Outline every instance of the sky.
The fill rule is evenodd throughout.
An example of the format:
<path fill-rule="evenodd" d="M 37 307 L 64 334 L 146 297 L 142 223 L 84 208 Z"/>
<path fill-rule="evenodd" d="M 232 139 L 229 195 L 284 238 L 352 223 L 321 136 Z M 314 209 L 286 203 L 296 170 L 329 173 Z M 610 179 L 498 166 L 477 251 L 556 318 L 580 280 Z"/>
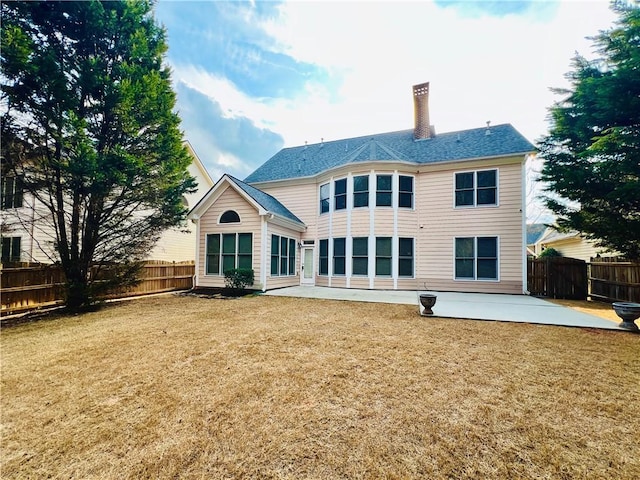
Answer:
<path fill-rule="evenodd" d="M 414 128 L 412 86 L 430 81 L 429 112 L 436 134 L 509 122 L 533 144 L 548 131 L 547 109 L 560 98 L 549 89 L 568 86 L 565 76 L 576 53 L 591 59 L 596 55 L 591 37 L 612 27 L 615 17 L 606 0 L 461 1 L 449 0 L 419 1 L 347 1 L 241 2 L 158 0 L 155 6 L 155 19 L 166 28 L 169 47 L 167 56 L 184 133 L 215 182 L 224 172 L 243 179 L 282 148 Z"/>

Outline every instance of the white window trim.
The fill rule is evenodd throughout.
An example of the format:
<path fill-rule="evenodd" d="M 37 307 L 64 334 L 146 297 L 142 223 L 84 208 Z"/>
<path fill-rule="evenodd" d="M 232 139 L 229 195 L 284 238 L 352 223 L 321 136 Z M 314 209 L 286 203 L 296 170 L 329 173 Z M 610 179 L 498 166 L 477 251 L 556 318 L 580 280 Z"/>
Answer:
<path fill-rule="evenodd" d="M 486 208 L 496 208 L 500 206 L 500 200 L 499 196 L 500 188 L 500 179 L 499 168 L 489 168 L 470 170 L 457 171 L 453 172 L 453 176 L 452 189 L 453 193 L 452 204 L 454 209 L 463 209 Z M 479 172 L 492 171 L 490 170 L 496 171 L 496 204 L 485 204 L 477 205 L 477 173 Z M 468 205 L 456 206 L 456 174 L 470 173 L 474 173 L 473 205 Z"/>
<path fill-rule="evenodd" d="M 452 279 L 456 282 L 475 282 L 496 283 L 500 283 L 500 248 L 501 244 L 499 235 L 487 234 L 478 234 L 476 235 L 464 235 L 453 237 L 452 244 L 453 242 L 452 249 L 453 254 L 452 257 Z M 478 237 L 491 237 L 496 238 L 496 250 L 497 254 L 496 261 L 496 268 L 497 278 L 493 279 L 477 278 L 477 263 L 474 267 L 474 278 L 460 277 L 456 277 L 455 263 L 456 261 L 456 239 L 461 238 L 474 238 L 474 262 L 477 262 L 477 241 Z"/>

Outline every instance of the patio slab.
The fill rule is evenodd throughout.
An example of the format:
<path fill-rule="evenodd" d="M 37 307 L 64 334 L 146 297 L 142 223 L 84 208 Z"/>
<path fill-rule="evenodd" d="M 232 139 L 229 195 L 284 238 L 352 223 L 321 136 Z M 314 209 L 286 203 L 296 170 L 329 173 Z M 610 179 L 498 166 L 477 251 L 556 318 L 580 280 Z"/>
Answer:
<path fill-rule="evenodd" d="M 342 300 L 415 305 L 420 308 L 418 293 L 430 293 L 438 295 L 437 302 L 433 309 L 435 317 L 515 322 L 589 328 L 594 328 L 623 331 L 629 331 L 619 327 L 617 322 L 584 313 L 538 298 L 525 295 L 490 294 L 429 291 L 425 292 L 389 290 L 365 290 L 323 287 L 295 286 L 264 292 L 265 295 Z"/>

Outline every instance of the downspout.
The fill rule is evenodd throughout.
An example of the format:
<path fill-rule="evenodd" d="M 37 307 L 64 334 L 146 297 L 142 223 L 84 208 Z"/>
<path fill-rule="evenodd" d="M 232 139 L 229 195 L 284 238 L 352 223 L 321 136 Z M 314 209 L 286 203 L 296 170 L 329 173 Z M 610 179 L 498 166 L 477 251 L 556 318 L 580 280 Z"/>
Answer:
<path fill-rule="evenodd" d="M 526 194 L 527 196 L 526 187 L 527 183 L 526 178 L 526 167 L 527 159 L 529 155 L 525 155 L 522 164 L 521 180 L 522 184 L 521 194 L 522 230 L 522 243 L 521 247 L 522 265 L 522 286 L 523 294 L 529 295 L 528 286 L 527 270 L 528 266 L 526 250 L 527 246 L 527 240 L 526 221 L 527 217 L 526 206 Z"/>
<path fill-rule="evenodd" d="M 198 285 L 199 280 L 200 256 L 200 247 L 201 243 L 200 234 L 200 218 L 197 216 L 192 219 L 192 221 L 196 226 L 196 243 L 195 262 L 195 266 L 194 273 L 192 281 L 192 289 L 195 289 Z"/>

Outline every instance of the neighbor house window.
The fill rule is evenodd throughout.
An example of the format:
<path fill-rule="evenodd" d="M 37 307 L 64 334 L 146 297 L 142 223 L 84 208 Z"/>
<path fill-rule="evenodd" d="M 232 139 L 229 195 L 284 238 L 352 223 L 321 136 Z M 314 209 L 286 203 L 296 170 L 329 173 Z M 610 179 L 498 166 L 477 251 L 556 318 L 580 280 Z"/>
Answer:
<path fill-rule="evenodd" d="M 225 271 L 236 268 L 241 268 L 252 269 L 252 233 L 232 233 L 230 234 L 206 234 L 206 275 L 223 275 Z"/>
<path fill-rule="evenodd" d="M 392 175 L 377 175 L 376 182 L 376 206 L 392 206 Z"/>
<path fill-rule="evenodd" d="M 357 176 L 353 177 L 353 204 L 354 208 L 361 207 L 367 207 L 369 203 L 369 178 L 367 174 L 362 176 Z"/>
<path fill-rule="evenodd" d="M 375 260 L 376 276 L 390 276 L 392 272 L 391 270 L 392 260 L 392 241 L 391 237 L 376 237 L 376 258 Z"/>
<path fill-rule="evenodd" d="M 220 218 L 220 222 L 218 223 L 240 223 L 240 218 L 236 211 L 230 210 L 228 210 L 223 213 Z"/>
<path fill-rule="evenodd" d="M 21 258 L 21 237 L 2 237 L 1 246 L 1 262 L 5 263 L 8 262 L 19 262 Z"/>
<path fill-rule="evenodd" d="M 398 207 L 403 208 L 413 208 L 413 177 L 409 176 L 404 176 L 400 175 L 399 178 Z"/>
<path fill-rule="evenodd" d="M 352 275 L 368 275 L 368 237 L 357 237 L 352 239 Z"/>
<path fill-rule="evenodd" d="M 334 183 L 334 210 L 346 209 L 347 205 L 347 178 L 343 179 L 337 180 Z"/>
<path fill-rule="evenodd" d="M 346 271 L 346 238 L 333 238 L 333 275 L 345 275 Z"/>
<path fill-rule="evenodd" d="M 455 173 L 455 207 L 468 206 L 491 205 L 497 205 L 497 170 L 488 170 L 469 172 Z"/>
<path fill-rule="evenodd" d="M 413 277 L 414 273 L 414 238 L 399 238 L 398 267 L 398 277 Z"/>
<path fill-rule="evenodd" d="M 319 241 L 319 275 L 328 275 L 328 239 L 323 239 Z"/>
<path fill-rule="evenodd" d="M 296 241 L 297 240 L 277 235 L 272 235 L 271 246 L 271 276 L 278 276 L 295 275 L 296 249 Z"/>
<path fill-rule="evenodd" d="M 464 237 L 455 239 L 455 279 L 481 280 L 498 280 L 498 237 Z"/>
<path fill-rule="evenodd" d="M 329 183 L 320 186 L 320 213 L 325 213 L 329 212 L 330 206 L 330 187 Z"/>
<path fill-rule="evenodd" d="M 1 196 L 0 201 L 0 205 L 2 209 L 17 208 L 22 207 L 23 203 L 23 190 L 22 183 L 19 177 L 3 175 L 0 179 Z"/>

